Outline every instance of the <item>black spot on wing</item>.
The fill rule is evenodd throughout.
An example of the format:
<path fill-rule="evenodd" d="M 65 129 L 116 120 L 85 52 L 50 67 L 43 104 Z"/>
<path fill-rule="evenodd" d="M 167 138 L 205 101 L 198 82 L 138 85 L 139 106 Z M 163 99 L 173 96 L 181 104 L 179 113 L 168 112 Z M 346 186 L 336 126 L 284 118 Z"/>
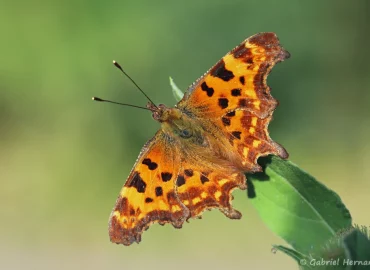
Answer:
<path fill-rule="evenodd" d="M 241 132 L 239 131 L 234 131 L 233 130 L 232 135 L 238 139 L 241 139 Z"/>
<path fill-rule="evenodd" d="M 235 116 L 235 111 L 232 111 L 226 114 L 227 117 L 231 117 Z"/>
<path fill-rule="evenodd" d="M 158 167 L 157 163 L 151 161 L 151 159 L 147 158 L 145 158 L 142 162 L 142 164 L 147 165 L 149 169 L 150 170 L 154 170 Z"/>
<path fill-rule="evenodd" d="M 191 169 L 185 169 L 184 171 L 185 175 L 189 177 L 193 176 L 193 170 Z"/>
<path fill-rule="evenodd" d="M 202 173 L 200 179 L 202 184 L 203 184 L 209 181 L 208 177 L 207 177 L 204 175 Z"/>
<path fill-rule="evenodd" d="M 226 98 L 219 98 L 218 101 L 218 105 L 223 109 L 227 108 L 228 106 L 228 99 Z"/>
<path fill-rule="evenodd" d="M 177 178 L 176 185 L 179 187 L 185 184 L 185 179 L 183 175 L 179 175 Z"/>
<path fill-rule="evenodd" d="M 224 125 L 226 126 L 230 126 L 231 122 L 230 118 L 224 117 L 221 118 L 221 119 Z"/>
<path fill-rule="evenodd" d="M 201 85 L 201 89 L 206 92 L 208 97 L 212 97 L 212 96 L 214 93 L 214 89 L 209 87 L 208 86 L 206 83 L 207 82 L 203 82 Z"/>
<path fill-rule="evenodd" d="M 234 57 L 237 58 L 242 58 L 242 61 L 249 64 L 253 64 L 253 56 L 252 52 L 250 48 L 246 48 L 244 42 L 243 44 L 236 48 L 232 51 Z"/>
<path fill-rule="evenodd" d="M 161 177 L 163 181 L 163 182 L 167 182 L 167 181 L 171 180 L 172 176 L 172 174 L 168 172 L 163 172 L 161 173 Z"/>
<path fill-rule="evenodd" d="M 243 85 L 245 85 L 245 77 L 244 76 L 240 76 L 239 79 L 240 83 Z"/>
<path fill-rule="evenodd" d="M 147 203 L 153 202 L 153 199 L 149 197 L 148 196 L 145 200 L 146 204 Z"/>
<path fill-rule="evenodd" d="M 146 184 L 140 176 L 140 175 L 136 170 L 133 174 L 132 180 L 128 186 L 136 188 L 139 193 L 144 193 L 146 188 Z"/>
<path fill-rule="evenodd" d="M 234 74 L 230 71 L 225 68 L 225 62 L 222 60 L 218 63 L 211 69 L 210 74 L 215 77 L 217 77 L 223 80 L 224 81 L 228 81 L 234 78 Z"/>
<path fill-rule="evenodd" d="M 237 89 L 232 89 L 231 91 L 231 95 L 234 96 L 241 96 L 241 89 L 239 88 L 235 88 Z"/>
<path fill-rule="evenodd" d="M 163 190 L 162 187 L 159 186 L 155 188 L 155 193 L 157 197 L 160 196 L 164 195 L 163 194 Z"/>

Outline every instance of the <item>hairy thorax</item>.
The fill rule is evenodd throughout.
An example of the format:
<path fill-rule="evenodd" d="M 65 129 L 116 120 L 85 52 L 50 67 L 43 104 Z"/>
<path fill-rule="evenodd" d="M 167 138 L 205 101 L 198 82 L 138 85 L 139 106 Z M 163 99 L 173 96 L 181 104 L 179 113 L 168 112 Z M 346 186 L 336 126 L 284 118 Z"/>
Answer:
<path fill-rule="evenodd" d="M 236 172 L 243 171 L 242 161 L 239 155 L 234 151 L 230 151 L 231 147 L 227 137 L 221 129 L 211 122 L 204 123 L 189 112 L 175 107 L 169 108 L 162 104 L 161 103 L 153 113 L 153 118 L 161 123 L 161 128 L 163 132 L 173 143 L 178 145 L 180 150 L 183 154 L 183 158 L 195 162 L 200 161 L 208 163 L 211 168 L 217 166 L 219 170 L 227 169 Z M 148 104 L 148 107 L 152 108 L 150 104 Z"/>

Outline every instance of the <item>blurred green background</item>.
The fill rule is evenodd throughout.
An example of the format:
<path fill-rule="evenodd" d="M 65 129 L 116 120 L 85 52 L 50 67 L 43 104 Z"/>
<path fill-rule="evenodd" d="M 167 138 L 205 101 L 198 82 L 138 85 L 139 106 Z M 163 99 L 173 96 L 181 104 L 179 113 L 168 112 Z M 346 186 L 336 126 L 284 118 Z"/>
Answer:
<path fill-rule="evenodd" d="M 271 244 L 285 244 L 265 227 L 243 192 L 235 191 L 234 206 L 244 214 L 240 221 L 228 220 L 219 211 L 206 212 L 202 220 L 193 220 L 179 231 L 167 226 L 154 225 L 144 234 L 142 244 L 128 247 L 110 244 L 107 228 L 108 218 L 117 196 L 143 144 L 155 133 L 159 126 L 146 111 L 106 104 L 93 103 L 90 98 L 94 95 L 136 105 L 145 105 L 147 101 L 113 66 L 111 60 L 116 59 L 156 103 L 175 104 L 167 78 L 171 75 L 183 90 L 207 70 L 226 53 L 250 35 L 265 31 L 276 32 L 283 46 L 291 53 L 292 57 L 274 68 L 268 80 L 280 104 L 270 127 L 271 136 L 288 150 L 291 160 L 337 192 L 352 213 L 355 223 L 369 226 L 370 156 L 370 70 L 369 65 L 370 31 L 370 1 L 183 1 L 2 1 L 0 13 L 1 49 L 0 74 L 0 175 L 1 179 L 0 200 L 1 229 L 0 234 L 0 269 L 9 269 L 134 269 L 297 269 L 295 263 L 285 255 L 271 253 Z"/>

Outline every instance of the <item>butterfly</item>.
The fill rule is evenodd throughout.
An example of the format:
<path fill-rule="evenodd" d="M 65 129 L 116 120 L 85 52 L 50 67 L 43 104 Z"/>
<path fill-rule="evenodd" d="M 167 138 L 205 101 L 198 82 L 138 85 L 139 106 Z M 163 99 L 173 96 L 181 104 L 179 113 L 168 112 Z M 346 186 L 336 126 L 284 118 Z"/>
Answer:
<path fill-rule="evenodd" d="M 248 38 L 227 54 L 205 74 L 189 87 L 183 98 L 172 108 L 162 104 L 156 105 L 151 102 L 147 103 L 147 108 L 152 111 L 152 117 L 160 123 L 160 129 L 143 147 L 138 158 L 121 191 L 109 219 L 109 235 L 112 242 L 129 246 L 134 242 L 140 243 L 142 233 L 153 223 L 165 224 L 170 223 L 176 228 L 181 228 L 184 222 L 201 216 L 202 212 L 208 209 L 217 208 L 230 219 L 240 219 L 242 214 L 231 206 L 232 197 L 231 192 L 236 188 L 247 189 L 245 173 L 259 172 L 263 169 L 256 163 L 259 157 L 273 154 L 285 159 L 289 156 L 284 148 L 269 137 L 268 126 L 278 102 L 271 96 L 270 89 L 266 83 L 267 76 L 275 64 L 289 58 L 290 54 L 282 48 L 275 33 L 260 33 Z"/>

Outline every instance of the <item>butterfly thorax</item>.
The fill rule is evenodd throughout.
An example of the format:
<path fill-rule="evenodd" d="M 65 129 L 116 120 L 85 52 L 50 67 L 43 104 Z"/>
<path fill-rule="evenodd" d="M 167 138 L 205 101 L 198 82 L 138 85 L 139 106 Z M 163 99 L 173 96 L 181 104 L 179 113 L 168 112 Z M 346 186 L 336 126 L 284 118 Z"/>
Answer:
<path fill-rule="evenodd" d="M 153 112 L 152 116 L 156 120 L 161 123 L 161 129 L 167 140 L 171 141 L 171 143 L 176 144 L 184 159 L 191 160 L 196 163 L 201 161 L 212 167 L 216 164 L 222 164 L 223 167 L 233 167 L 238 170 L 237 168 L 242 168 L 242 161 L 237 153 L 230 148 L 229 143 L 222 131 L 210 122 L 208 123 L 203 123 L 189 112 L 182 108 L 176 107 L 169 108 L 162 104 L 156 106 L 148 104 L 148 106 Z"/>
<path fill-rule="evenodd" d="M 155 106 L 150 103 L 146 106 L 152 110 L 152 117 L 157 121 L 161 123 L 161 128 L 164 134 L 165 134 L 170 138 L 182 140 L 198 145 L 203 146 L 208 145 L 204 139 L 203 134 L 204 130 L 198 124 L 195 119 L 186 114 L 178 108 L 174 107 L 170 108 L 162 104 Z"/>

